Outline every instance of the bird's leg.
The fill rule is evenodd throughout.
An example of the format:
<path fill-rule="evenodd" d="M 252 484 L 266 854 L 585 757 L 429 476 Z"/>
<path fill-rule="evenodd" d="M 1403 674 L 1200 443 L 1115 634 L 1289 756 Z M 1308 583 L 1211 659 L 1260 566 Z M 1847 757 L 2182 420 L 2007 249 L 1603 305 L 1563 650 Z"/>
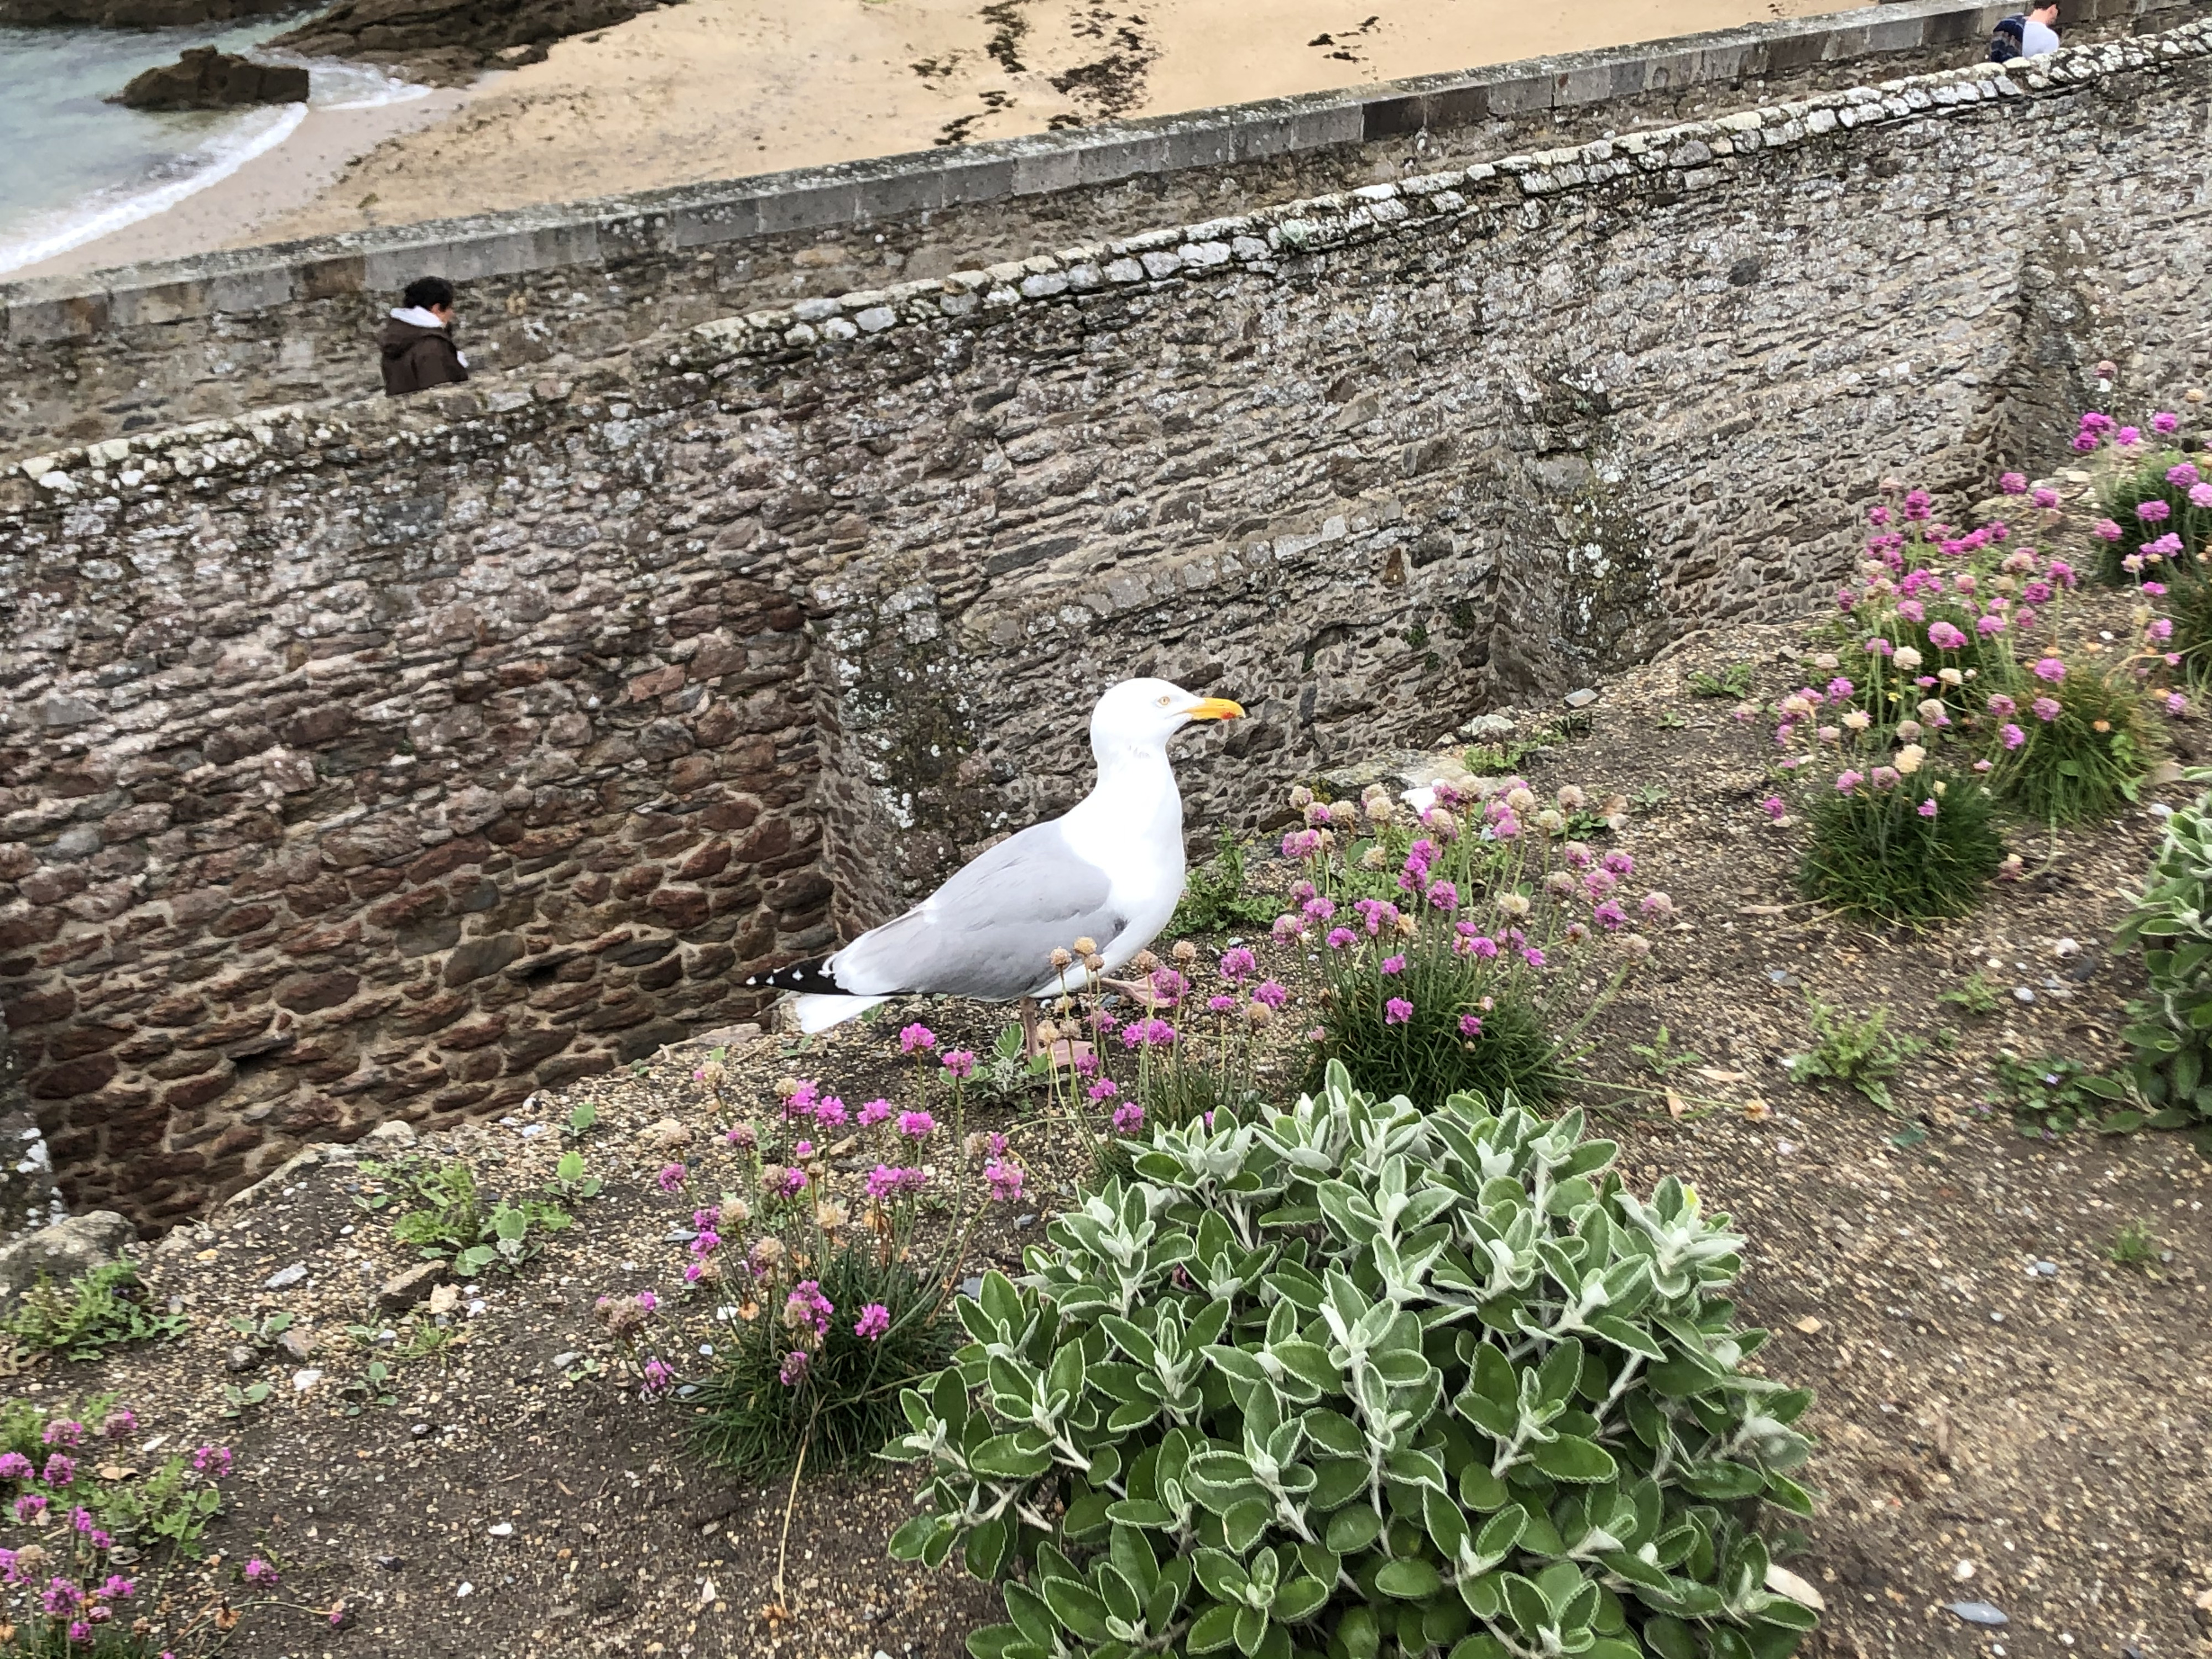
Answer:
<path fill-rule="evenodd" d="M 1034 997 L 1024 996 L 1018 1002 L 1019 1016 L 1024 1035 L 1023 1056 L 1025 1060 L 1033 1060 L 1042 1052 L 1037 1032 L 1039 1016 L 1038 1006 Z"/>

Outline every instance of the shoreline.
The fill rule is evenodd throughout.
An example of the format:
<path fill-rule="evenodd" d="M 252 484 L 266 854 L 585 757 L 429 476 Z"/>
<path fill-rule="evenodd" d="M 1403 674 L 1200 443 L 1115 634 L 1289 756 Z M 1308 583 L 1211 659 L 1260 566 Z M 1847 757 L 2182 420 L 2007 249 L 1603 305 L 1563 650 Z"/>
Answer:
<path fill-rule="evenodd" d="M 544 61 L 374 110 L 313 110 L 295 137 L 169 210 L 8 277 L 73 275 L 196 253 L 753 175 L 1096 123 L 1358 85 L 1838 9 L 1833 0 L 1596 0 L 1571 14 L 1517 9 L 1497 0 L 1292 0 L 1257 24 L 1231 0 L 1167 0 L 1126 10 L 1114 0 L 1033 0 L 1018 11 L 975 0 L 826 0 L 797 9 L 762 0 L 686 0 L 554 45 Z"/>
<path fill-rule="evenodd" d="M 270 222 L 313 204 L 327 193 L 350 164 L 380 147 L 450 116 L 464 101 L 461 89 L 447 88 L 391 101 L 307 107 L 295 124 L 276 142 L 205 181 L 192 188 L 164 208 L 47 258 L 0 274 L 4 282 L 83 274 L 232 245 L 277 240 L 258 233 Z"/>

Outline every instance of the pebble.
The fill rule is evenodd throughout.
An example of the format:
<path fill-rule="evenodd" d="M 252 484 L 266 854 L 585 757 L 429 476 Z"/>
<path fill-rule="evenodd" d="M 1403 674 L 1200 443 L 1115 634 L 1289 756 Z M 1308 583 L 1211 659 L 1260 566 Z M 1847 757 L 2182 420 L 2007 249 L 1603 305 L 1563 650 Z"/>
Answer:
<path fill-rule="evenodd" d="M 2000 1609 L 1985 1601 L 1976 1601 L 1948 1603 L 1948 1610 L 1963 1620 L 1971 1624 L 1991 1627 L 2003 1626 L 2008 1623 L 2008 1616 Z"/>
<path fill-rule="evenodd" d="M 304 1263 L 295 1263 L 281 1269 L 270 1275 L 264 1284 L 264 1290 L 277 1291 L 287 1289 L 305 1280 L 308 1275 L 308 1269 Z"/>
<path fill-rule="evenodd" d="M 296 1372 L 292 1380 L 296 1392 L 304 1393 L 314 1387 L 321 1379 L 324 1374 L 319 1369 L 307 1368 Z"/>
<path fill-rule="evenodd" d="M 2004 1316 L 2002 1312 L 1998 1310 L 1992 1310 L 1990 1315 L 1990 1322 L 1994 1324 L 2002 1324 L 2004 1321 Z"/>
<path fill-rule="evenodd" d="M 472 1594 L 475 1587 L 469 1581 L 464 1581 L 458 1585 L 455 1594 L 457 1598 L 464 1598 Z"/>
<path fill-rule="evenodd" d="M 1599 700 L 1599 693 L 1593 689 L 1583 688 L 1569 692 L 1563 700 L 1567 708 L 1577 711 L 1589 707 Z"/>
<path fill-rule="evenodd" d="M 228 1348 L 225 1361 L 226 1369 L 234 1374 L 240 1374 L 252 1370 L 259 1363 L 260 1354 L 254 1349 L 243 1344 Z"/>
<path fill-rule="evenodd" d="M 555 1370 L 564 1371 L 579 1362 L 581 1355 L 576 1351 L 566 1351 L 553 1356 L 550 1364 Z"/>
<path fill-rule="evenodd" d="M 503 1522 L 489 1528 L 489 1535 L 494 1538 L 507 1538 L 513 1534 L 514 1528 L 511 1522 Z"/>
<path fill-rule="evenodd" d="M 1769 969 L 1766 975 L 1771 983 L 1784 988 L 1796 988 L 1803 982 L 1794 974 L 1787 969 Z"/>
<path fill-rule="evenodd" d="M 971 1275 L 963 1279 L 957 1288 L 957 1293 L 973 1298 L 979 1298 L 983 1282 L 981 1275 Z"/>
<path fill-rule="evenodd" d="M 2012 993 L 2015 1000 L 2024 1005 L 2033 1005 L 2037 1000 L 2034 991 L 2030 988 L 2023 985 L 2014 987 Z"/>
<path fill-rule="evenodd" d="M 2059 1269 L 2057 1263 L 2047 1261 L 2037 1261 L 2031 1270 L 2034 1274 L 2048 1278 L 2054 1278 L 2058 1275 Z"/>
<path fill-rule="evenodd" d="M 1034 1213 L 1027 1213 L 1016 1218 L 1012 1224 L 1016 1230 L 1025 1229 L 1034 1224 L 1039 1218 Z"/>
<path fill-rule="evenodd" d="M 1976 1564 L 1970 1559 L 1963 1559 L 1955 1563 L 1951 1573 L 1955 1581 L 1964 1582 L 1972 1579 L 1977 1571 Z"/>

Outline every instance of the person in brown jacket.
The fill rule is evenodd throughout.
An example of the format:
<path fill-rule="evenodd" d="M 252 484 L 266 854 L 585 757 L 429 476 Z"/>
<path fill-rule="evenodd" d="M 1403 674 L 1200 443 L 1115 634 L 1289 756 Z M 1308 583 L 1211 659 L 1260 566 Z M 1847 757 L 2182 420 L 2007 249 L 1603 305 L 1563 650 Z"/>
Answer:
<path fill-rule="evenodd" d="M 469 378 L 466 357 L 456 349 L 452 336 L 455 295 L 452 283 L 441 277 L 423 276 L 411 283 L 404 291 L 402 307 L 392 309 L 380 337 L 382 375 L 387 396 L 400 396 L 441 385 L 465 381 Z"/>

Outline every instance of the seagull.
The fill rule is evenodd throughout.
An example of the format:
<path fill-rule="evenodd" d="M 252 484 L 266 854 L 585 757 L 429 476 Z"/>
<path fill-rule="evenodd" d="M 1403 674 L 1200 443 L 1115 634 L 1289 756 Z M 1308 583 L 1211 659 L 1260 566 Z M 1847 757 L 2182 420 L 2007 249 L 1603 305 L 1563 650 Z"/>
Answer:
<path fill-rule="evenodd" d="M 1245 711 L 1233 700 L 1198 696 L 1163 678 L 1138 678 L 1115 684 L 1102 696 L 1091 714 L 1091 742 L 1098 776 L 1091 793 L 1065 816 L 1024 830 L 979 854 L 918 906 L 820 959 L 756 975 L 744 982 L 794 993 L 794 1014 L 801 1032 L 819 1033 L 900 994 L 940 994 L 988 1001 L 1020 1000 L 1030 1048 L 1036 1048 L 1035 1004 L 1113 973 L 1143 950 L 1168 923 L 1183 891 L 1185 872 L 1182 801 L 1166 750 L 1168 741 L 1188 723 L 1240 719 Z M 1097 966 L 1054 967 L 1053 951 L 1071 949 L 1079 939 L 1093 942 Z"/>

